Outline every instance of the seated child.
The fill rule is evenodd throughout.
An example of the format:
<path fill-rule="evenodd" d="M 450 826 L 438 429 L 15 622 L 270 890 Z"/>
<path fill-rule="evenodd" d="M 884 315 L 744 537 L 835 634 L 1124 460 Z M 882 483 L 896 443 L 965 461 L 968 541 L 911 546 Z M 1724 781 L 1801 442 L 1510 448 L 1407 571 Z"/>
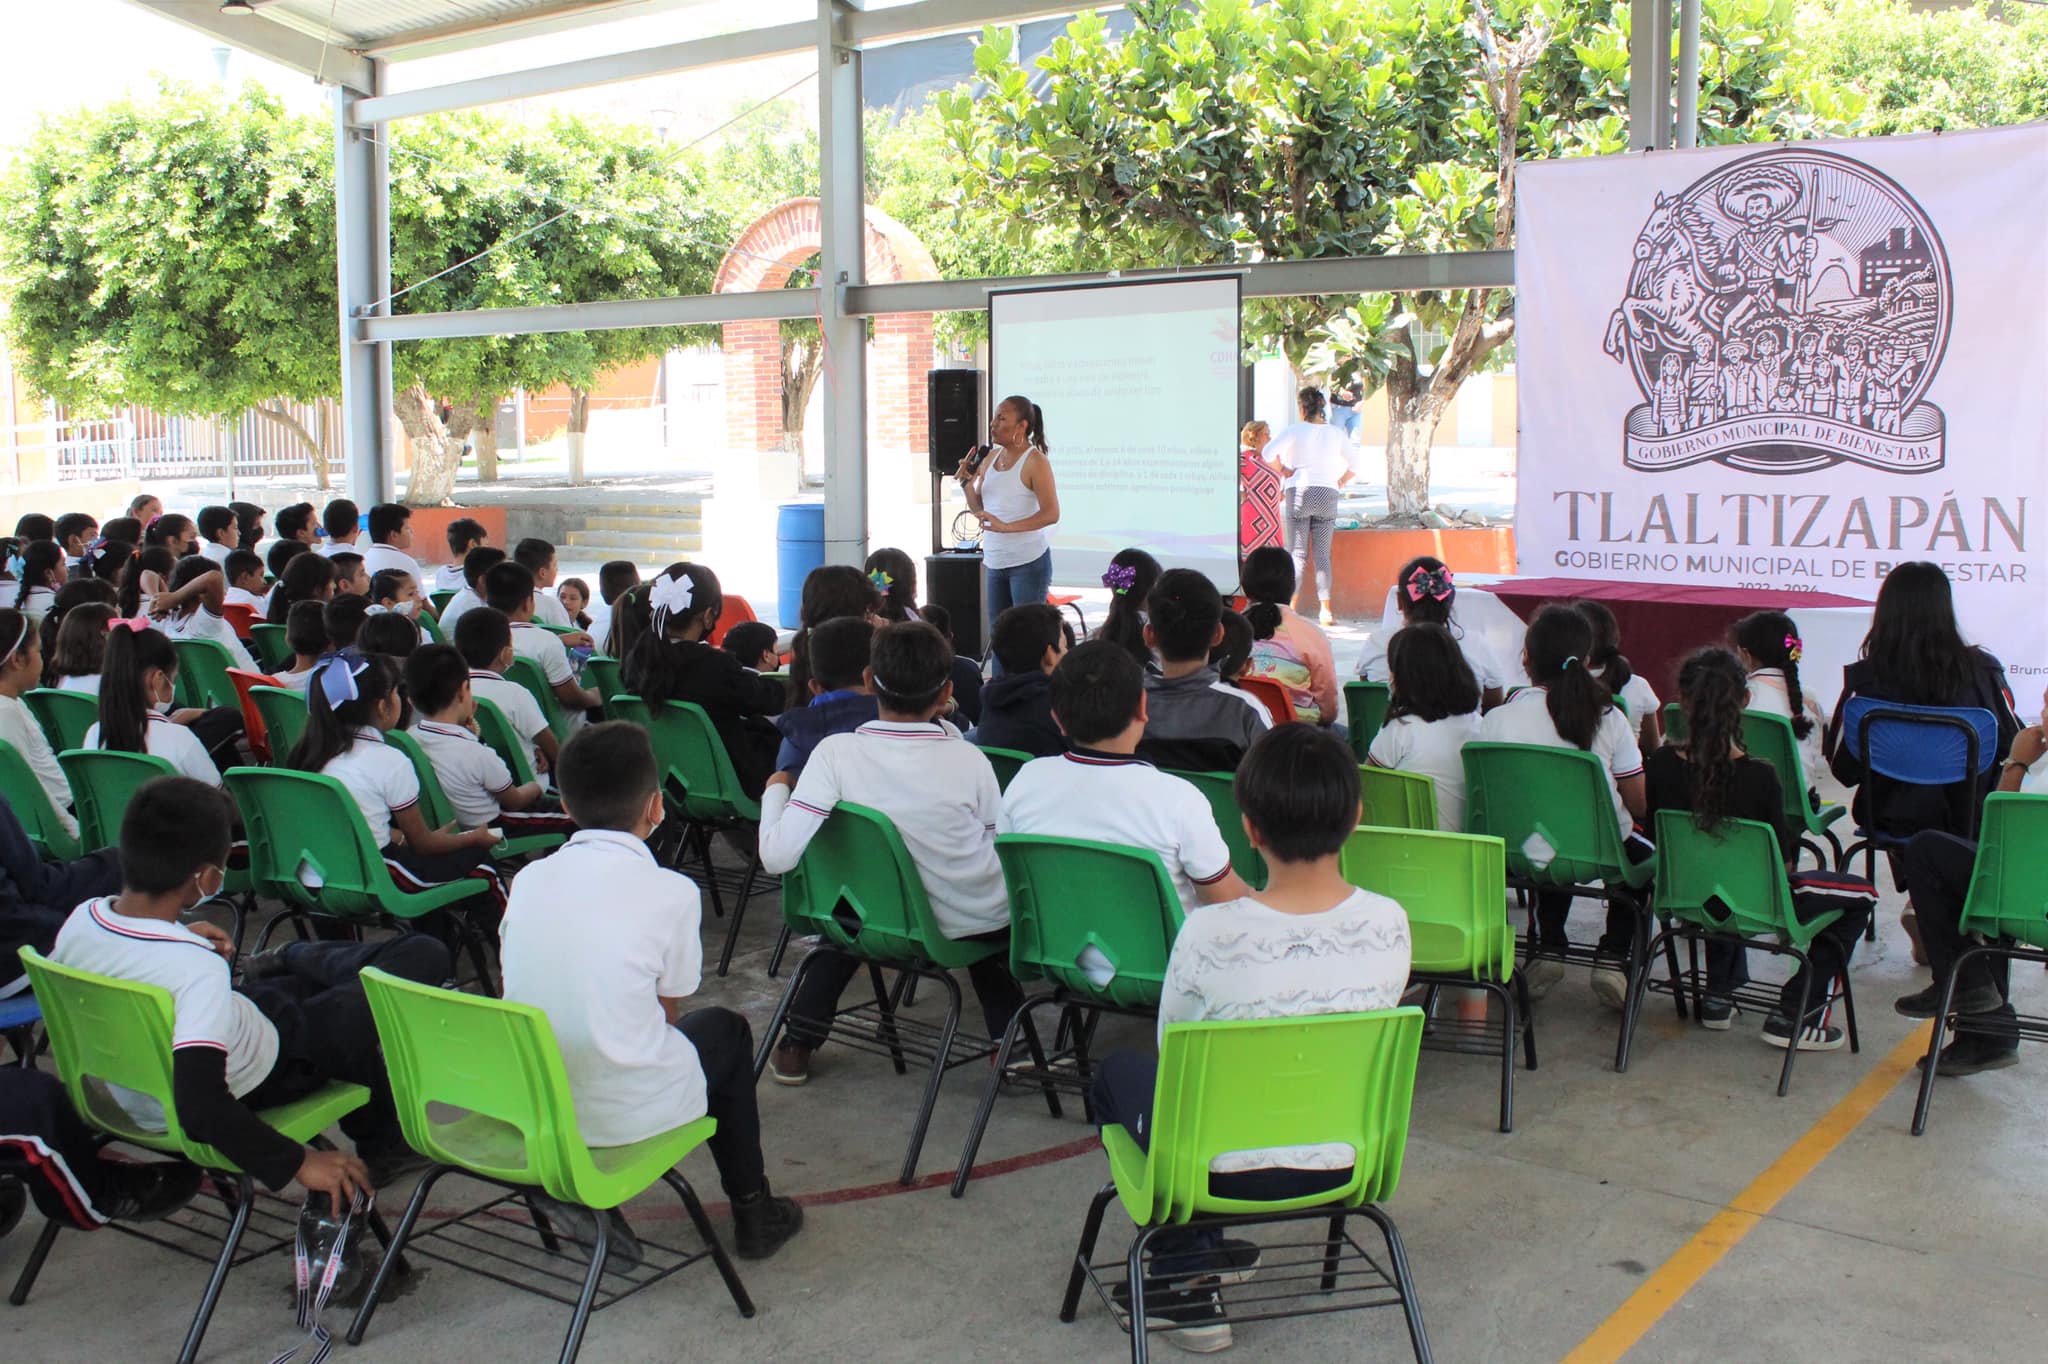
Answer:
<path fill-rule="evenodd" d="M 291 606 L 302 601 L 325 602 L 335 595 L 335 576 L 332 563 L 324 557 L 302 548 L 298 553 L 285 555 L 286 562 L 269 594 L 265 617 L 268 623 L 284 624 Z M 295 540 L 280 543 L 300 543 Z"/>
<path fill-rule="evenodd" d="M 1235 610 L 1226 608 L 1222 614 L 1223 637 L 1210 651 L 1210 661 L 1217 669 L 1220 681 L 1226 685 L 1234 685 L 1250 666 L 1252 651 L 1255 642 L 1251 626 L 1244 616 Z"/>
<path fill-rule="evenodd" d="M 82 561 L 88 548 L 101 536 L 98 521 L 89 514 L 74 512 L 58 516 L 53 523 L 52 537 L 63 549 L 68 579 L 81 576 Z"/>
<path fill-rule="evenodd" d="M 592 622 L 588 610 L 590 595 L 588 584 L 581 578 L 572 577 L 559 580 L 556 587 L 556 597 L 569 617 L 569 624 L 586 633 L 590 632 Z"/>
<path fill-rule="evenodd" d="M 539 833 L 572 833 L 575 826 L 536 781 L 518 784 L 502 758 L 479 738 L 474 726 L 475 706 L 468 663 L 453 645 L 429 644 L 418 647 L 404 663 L 405 692 L 418 713 L 411 732 L 428 756 L 461 828 L 500 827 L 509 838 Z"/>
<path fill-rule="evenodd" d="M 1144 636 L 1145 616 L 1148 600 L 1162 573 L 1162 567 L 1154 556 L 1140 548 L 1128 547 L 1113 555 L 1109 567 L 1101 576 L 1102 585 L 1112 593 L 1107 614 L 1090 638 L 1108 639 L 1126 649 L 1141 666 L 1149 671 L 1156 665 L 1154 655 Z"/>
<path fill-rule="evenodd" d="M 1177 1023 L 1376 1011 L 1398 1006 L 1410 972 L 1411 942 L 1407 916 L 1395 900 L 1351 886 L 1340 873 L 1339 854 L 1361 814 L 1356 759 L 1346 743 L 1320 727 L 1292 724 L 1274 728 L 1254 742 L 1235 775 L 1235 793 L 1252 842 L 1264 855 L 1270 872 L 1266 889 L 1189 915 L 1171 949 L 1158 1016 L 1160 1039 Z M 1149 1273 L 1167 1281 L 1167 1292 L 1148 1295 L 1148 1309 L 1174 1342 L 1206 1351 L 1228 1346 L 1231 1332 L 1215 1289 L 1221 1275 L 1239 1282 L 1259 1265 L 1257 1246 L 1182 1226 L 1154 1236 Z M 1227 1153 L 1211 1161 L 1209 1188 L 1214 1195 L 1265 1199 L 1309 1195 L 1349 1183 L 1354 1156 L 1349 1146 L 1336 1145 Z M 1142 1150 L 1150 1144 L 1157 1058 L 1135 1050 L 1120 1050 L 1102 1059 L 1090 1092 L 1099 1125 L 1121 1124 Z"/>
<path fill-rule="evenodd" d="M 779 672 L 780 662 L 776 649 L 777 633 L 773 626 L 757 621 L 737 623 L 728 630 L 720 646 L 739 660 L 743 667 L 757 673 Z"/>
<path fill-rule="evenodd" d="M 200 538 L 198 553 L 218 566 L 224 566 L 227 556 L 240 546 L 239 523 L 230 507 L 223 505 L 209 505 L 201 508 L 196 518 L 196 525 Z"/>
<path fill-rule="evenodd" d="M 723 742 L 740 783 L 749 795 L 759 797 L 782 739 L 771 719 L 783 710 L 787 692 L 784 681 L 751 673 L 731 654 L 707 643 L 724 604 L 718 577 L 707 566 L 677 562 L 649 584 L 650 625 L 620 666 L 623 686 L 654 709 L 672 700 L 701 705 Z"/>
<path fill-rule="evenodd" d="M 20 553 L 21 564 L 14 590 L 1 600 L 29 617 L 37 625 L 54 605 L 56 593 L 66 580 L 67 571 L 63 547 L 53 540 L 41 539 L 29 543 Z"/>
<path fill-rule="evenodd" d="M 324 605 L 317 601 L 304 601 L 292 605 L 285 624 L 287 643 L 294 655 L 290 668 L 273 674 L 279 686 L 305 692 L 318 663 L 332 652 L 327 631 Z"/>
<path fill-rule="evenodd" d="M 892 820 L 917 868 L 939 929 L 950 939 L 1006 944 L 1009 931 L 1008 895 L 993 845 L 1001 794 L 989 760 L 940 717 L 950 699 L 951 651 L 936 629 L 924 622 L 903 622 L 877 631 L 866 681 L 877 701 L 880 717 L 849 734 L 830 735 L 818 744 L 800 779 L 778 771 L 762 799 L 759 851 L 763 867 L 776 874 L 790 871 L 830 812 L 842 799 L 873 808 Z M 854 958 L 833 954 L 808 967 L 768 1071 L 777 1084 L 800 1085 L 808 1081 L 812 1054 L 822 1043 L 840 994 L 860 967 Z M 1000 952 L 972 965 L 968 970 L 990 1037 L 1000 1037 L 1024 997 Z"/>
<path fill-rule="evenodd" d="M 0 609 L 0 741 L 13 748 L 35 777 L 64 831 L 75 838 L 79 827 L 71 812 L 73 797 L 65 775 L 46 736 L 22 696 L 40 686 L 44 669 L 38 631 L 25 614 L 12 609 Z"/>
<path fill-rule="evenodd" d="M 1050 675 L 1050 712 L 1072 747 L 1065 753 L 1024 764 L 1003 794 L 997 832 L 1049 835 L 1116 843 L 1157 852 L 1171 877 L 1184 911 L 1239 898 L 1250 892 L 1235 873 L 1208 799 L 1190 783 L 1159 770 L 1135 756 L 1147 720 L 1143 670 L 1123 646 L 1107 640 L 1084 643 L 1065 655 Z"/>
<path fill-rule="evenodd" d="M 1277 546 L 1263 546 L 1246 555 L 1241 570 L 1242 585 L 1249 603 L 1244 616 L 1255 638 L 1247 675 L 1273 681 L 1285 690 L 1296 718 L 1301 722 L 1329 726 L 1343 717 L 1331 643 L 1320 628 L 1292 610 L 1296 581 L 1294 562 L 1287 551 Z"/>
<path fill-rule="evenodd" d="M 539 668 L 547 684 L 574 727 L 584 722 L 584 712 L 602 707 L 601 695 L 578 684 L 563 638 L 537 623 L 536 604 L 544 597 L 551 602 L 553 597 L 536 592 L 534 576 L 522 565 L 508 562 L 496 565 L 483 575 L 483 593 L 487 605 L 505 615 L 510 627 L 515 655 L 532 660 Z"/>
<path fill-rule="evenodd" d="M 368 618 L 370 604 L 366 596 L 350 593 L 340 593 L 324 604 L 323 621 L 328 634 L 329 652 L 338 652 L 355 647 L 363 624 Z"/>
<path fill-rule="evenodd" d="M 1386 655 L 1392 691 L 1383 728 L 1372 738 L 1367 757 L 1368 765 L 1426 775 L 1433 779 L 1439 831 L 1462 831 L 1465 806 L 1465 783 L 1462 755 L 1464 744 L 1479 736 L 1480 688 L 1456 640 L 1443 625 L 1421 622 L 1398 631 L 1389 640 Z"/>
<path fill-rule="evenodd" d="M 966 737 L 977 746 L 1007 749 L 1038 757 L 1061 753 L 1067 746 L 1065 737 L 1053 718 L 1049 677 L 1067 650 L 1066 630 L 1059 609 L 1042 603 L 1009 606 L 995 620 L 989 641 L 1000 671 L 982 687 L 980 719 Z"/>
<path fill-rule="evenodd" d="M 864 618 L 841 617 L 826 622 L 810 632 L 812 675 L 806 684 L 810 694 L 807 706 L 789 709 L 774 717 L 774 724 L 783 737 L 776 759 L 776 770 L 799 776 L 815 747 L 828 735 L 852 732 L 880 716 L 876 701 L 865 679 L 875 628 Z"/>
<path fill-rule="evenodd" d="M 439 618 L 444 634 L 451 638 L 461 616 L 469 609 L 483 605 L 482 580 L 488 570 L 508 560 L 505 551 L 486 545 L 481 545 L 469 551 L 462 562 L 463 585 L 447 603 Z"/>
<path fill-rule="evenodd" d="M 367 616 L 358 632 L 356 646 L 361 652 L 380 655 L 404 662 L 423 644 L 420 628 L 409 617 L 386 613 L 380 613 Z"/>
<path fill-rule="evenodd" d="M 1481 636 L 1466 632 L 1455 620 L 1456 589 L 1453 572 L 1439 559 L 1425 555 L 1408 560 L 1397 573 L 1393 596 L 1403 626 L 1425 623 L 1443 625 L 1456 639 L 1472 673 L 1481 686 L 1483 707 L 1489 710 L 1502 702 L 1506 689 L 1521 682 L 1510 664 L 1497 662 Z M 1356 666 L 1359 678 L 1371 681 L 1388 681 L 1386 654 L 1392 632 L 1381 628 L 1368 635 Z"/>
<path fill-rule="evenodd" d="M 100 686 L 104 655 L 115 608 L 103 605 L 87 604 L 72 608 L 60 626 L 45 669 L 53 677 L 50 685 L 61 690 L 97 695 Z"/>
<path fill-rule="evenodd" d="M 151 609 L 164 633 L 177 640 L 209 640 L 222 646 L 229 655 L 229 666 L 247 671 L 258 671 L 247 650 L 223 614 L 227 581 L 216 563 L 198 554 L 180 560 L 171 578 L 171 590 L 157 595 Z"/>
<path fill-rule="evenodd" d="M 761 1147 L 750 1028 L 743 1015 L 722 1007 L 684 1008 L 701 978 L 700 896 L 692 881 L 657 864 L 645 841 L 665 816 L 655 759 L 645 731 L 626 723 L 599 723 L 579 732 L 564 746 L 558 778 L 567 809 L 581 829 L 563 848 L 528 867 L 517 879 L 500 935 L 505 999 L 545 1011 L 560 1043 L 581 1136 L 593 1147 L 625 1146 L 710 1115 L 718 1128 L 707 1143 L 733 1210 L 736 1251 L 745 1260 L 766 1259 L 800 1229 L 801 1206 L 770 1193 Z M 565 1224 L 595 1225 L 572 1210 Z M 591 900 L 590 889 L 605 886 L 602 904 Z"/>
<path fill-rule="evenodd" d="M 269 584 L 266 579 L 263 559 L 251 550 L 236 549 L 225 558 L 223 570 L 227 585 L 224 604 L 246 606 L 260 617 L 266 612 Z"/>
<path fill-rule="evenodd" d="M 551 590 L 556 585 L 557 553 L 553 543 L 537 537 L 526 537 L 513 546 L 512 560 L 530 574 L 534 588 L 534 607 L 532 619 L 546 625 L 567 629 L 573 627 L 569 613 Z M 593 641 L 586 635 L 564 637 L 571 647 L 592 647 Z M 497 609 L 506 610 L 501 604 Z"/>
<path fill-rule="evenodd" d="M 1255 699 L 1222 683 L 1208 656 L 1222 638 L 1222 598 L 1206 576 L 1193 570 L 1173 569 L 1162 574 L 1147 601 L 1146 642 L 1159 659 L 1160 672 L 1147 674 L 1148 725 L 1137 755 L 1163 768 L 1188 771 L 1232 771 L 1256 738 L 1272 726 L 1269 714 Z"/>
<path fill-rule="evenodd" d="M 1660 702 L 1650 684 L 1634 671 L 1627 658 L 1621 653 L 1618 623 L 1611 609 L 1599 601 L 1579 600 L 1572 604 L 1588 621 L 1594 635 L 1593 649 L 1588 661 L 1592 672 L 1623 705 L 1629 720 L 1637 729 L 1639 749 L 1645 753 L 1654 752 L 1663 741 L 1663 728 Z"/>
<path fill-rule="evenodd" d="M 552 770 L 559 743 L 534 697 L 522 685 L 503 677 L 514 656 L 510 624 L 502 613 L 483 605 L 465 613 L 455 632 L 455 646 L 468 664 L 474 699 L 490 701 L 504 716 L 521 743 L 528 768 L 538 776 Z"/>
<path fill-rule="evenodd" d="M 1810 802 L 1819 805 L 1813 789 L 1826 765 L 1821 746 L 1827 719 L 1815 697 L 1802 689 L 1799 668 L 1803 647 L 1796 624 L 1788 614 L 1778 611 L 1758 611 L 1736 622 L 1731 633 L 1736 653 L 1748 670 L 1749 687 L 1747 709 L 1783 716 L 1790 723 L 1797 745 Z"/>
<path fill-rule="evenodd" d="M 413 576 L 398 569 L 381 570 L 372 577 L 368 599 L 374 613 L 389 613 L 416 623 L 422 611 L 427 605 Z M 421 632 L 415 624 L 416 634 Z"/>
<path fill-rule="evenodd" d="M 241 726 L 215 734 L 211 743 L 191 726 L 166 711 L 174 700 L 178 663 L 169 638 L 160 631 L 139 626 L 132 617 L 113 620 L 104 655 L 99 700 L 99 719 L 87 730 L 83 748 L 148 754 L 170 760 L 180 773 L 215 788 L 223 786 L 215 756 L 224 743 L 229 751 Z M 185 710 L 177 714 L 191 719 L 213 713 Z"/>
<path fill-rule="evenodd" d="M 336 594 L 354 594 L 368 598 L 370 587 L 370 574 L 363 556 L 352 549 L 345 549 L 327 556 L 335 571 Z"/>
<path fill-rule="evenodd" d="M 181 1128 L 191 1139 L 211 1145 L 274 1191 L 296 1182 L 342 1205 L 426 1163 L 404 1140 L 392 1104 L 387 1073 L 359 976 L 370 965 L 410 981 L 439 986 L 450 974 L 448 951 L 432 937 L 408 933 L 371 943 L 295 942 L 250 959 L 237 989 L 229 971 L 235 948 L 223 930 L 207 922 L 180 923 L 186 910 L 220 892 L 231 835 L 231 810 L 223 793 L 186 778 L 163 777 L 140 787 L 124 813 L 119 840 L 122 888 L 118 896 L 87 900 L 73 911 L 57 938 L 51 960 L 97 974 L 163 988 L 172 996 L 173 1095 Z M 303 1147 L 263 1123 L 257 1111 L 301 1098 L 336 1080 L 370 1089 L 371 1102 L 339 1121 L 356 1154 Z M 162 1130 L 163 1114 L 151 1099 L 117 1088 L 113 1095 L 141 1127 Z"/>
<path fill-rule="evenodd" d="M 612 618 L 617 600 L 640 582 L 638 566 L 629 560 L 615 560 L 606 562 L 599 570 L 597 598 L 586 604 L 591 620 L 588 630 L 602 651 L 615 658 L 624 656 L 612 651 L 610 640 Z"/>
<path fill-rule="evenodd" d="M 445 533 L 451 561 L 440 566 L 434 574 L 430 591 L 459 592 L 466 584 L 464 573 L 466 556 L 472 550 L 486 545 L 489 537 L 487 528 L 475 518 L 461 517 L 450 522 Z"/>
<path fill-rule="evenodd" d="M 48 956 L 69 913 L 82 900 L 116 893 L 120 887 L 120 867 L 114 849 L 100 849 L 69 860 L 46 859 L 32 842 L 12 808 L 0 800 L 0 1000 L 16 996 L 28 988 L 18 951 L 29 945 Z"/>
<path fill-rule="evenodd" d="M 950 648 L 955 649 L 951 678 L 954 689 L 954 713 L 952 717 L 956 724 L 972 725 L 978 723 L 980 717 L 983 680 L 980 664 L 977 659 L 959 654 L 951 622 L 950 612 L 939 603 L 927 603 L 918 609 L 919 618 L 938 629 Z"/>

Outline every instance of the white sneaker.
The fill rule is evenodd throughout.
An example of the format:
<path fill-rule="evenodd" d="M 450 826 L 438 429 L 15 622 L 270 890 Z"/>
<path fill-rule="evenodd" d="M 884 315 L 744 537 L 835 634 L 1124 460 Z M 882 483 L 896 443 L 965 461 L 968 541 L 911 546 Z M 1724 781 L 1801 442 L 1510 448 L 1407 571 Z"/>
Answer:
<path fill-rule="evenodd" d="M 1625 1006 L 1628 984 L 1627 975 L 1621 968 L 1604 963 L 1597 963 L 1592 968 L 1590 982 L 1591 991 L 1599 1001 L 1607 1007 L 1619 1011 Z"/>
<path fill-rule="evenodd" d="M 1541 1000 L 1562 980 L 1564 973 L 1563 964 L 1553 957 L 1538 955 L 1530 958 L 1520 969 L 1526 980 L 1531 1001 Z"/>

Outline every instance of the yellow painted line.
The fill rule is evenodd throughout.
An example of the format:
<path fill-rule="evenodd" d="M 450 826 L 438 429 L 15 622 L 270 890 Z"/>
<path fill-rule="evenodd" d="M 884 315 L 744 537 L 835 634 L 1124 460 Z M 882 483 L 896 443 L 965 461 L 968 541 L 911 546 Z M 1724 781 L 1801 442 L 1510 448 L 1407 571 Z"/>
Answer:
<path fill-rule="evenodd" d="M 1564 1364 L 1599 1364 L 1620 1359 L 1793 1189 L 1848 1137 L 1914 1068 L 1915 1060 L 1926 1052 L 1931 1025 L 1918 1026 L 1859 1083 L 1651 1275 L 1606 1321 L 1565 1357 Z"/>

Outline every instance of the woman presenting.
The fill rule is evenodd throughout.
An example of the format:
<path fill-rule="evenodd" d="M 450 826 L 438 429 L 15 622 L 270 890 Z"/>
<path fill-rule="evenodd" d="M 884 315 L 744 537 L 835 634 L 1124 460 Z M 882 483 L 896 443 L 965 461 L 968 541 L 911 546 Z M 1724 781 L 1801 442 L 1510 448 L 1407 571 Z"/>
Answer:
<path fill-rule="evenodd" d="M 1046 529 L 1060 520 L 1057 493 L 1047 454 L 1041 409 L 1024 397 L 1011 396 L 1000 403 L 989 427 L 994 449 L 974 467 L 971 455 L 957 470 L 968 505 L 981 522 L 989 622 L 1011 605 L 1044 603 L 1050 586 L 1051 556 Z"/>
<path fill-rule="evenodd" d="M 1265 448 L 1265 457 L 1289 473 L 1294 489 L 1294 509 L 1288 527 L 1289 546 L 1300 587 L 1296 610 L 1306 601 L 1308 561 L 1313 558 L 1321 624 L 1333 625 L 1331 548 L 1340 489 L 1357 477 L 1358 447 L 1339 429 L 1326 424 L 1324 394 L 1315 387 L 1303 387 L 1297 396 L 1302 421 L 1288 427 Z"/>

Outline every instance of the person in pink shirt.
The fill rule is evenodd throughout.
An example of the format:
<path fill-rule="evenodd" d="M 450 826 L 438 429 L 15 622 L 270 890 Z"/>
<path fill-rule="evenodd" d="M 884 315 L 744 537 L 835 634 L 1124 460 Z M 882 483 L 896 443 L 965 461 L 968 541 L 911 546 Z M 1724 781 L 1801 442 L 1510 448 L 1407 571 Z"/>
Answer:
<path fill-rule="evenodd" d="M 1285 689 L 1297 720 L 1321 726 L 1331 726 L 1341 717 L 1340 698 L 1331 645 L 1323 631 L 1288 605 L 1297 587 L 1294 563 L 1287 552 L 1274 545 L 1256 549 L 1246 556 L 1241 572 L 1242 589 L 1249 602 L 1244 614 L 1253 634 L 1252 658 L 1243 676 L 1272 680 Z"/>

